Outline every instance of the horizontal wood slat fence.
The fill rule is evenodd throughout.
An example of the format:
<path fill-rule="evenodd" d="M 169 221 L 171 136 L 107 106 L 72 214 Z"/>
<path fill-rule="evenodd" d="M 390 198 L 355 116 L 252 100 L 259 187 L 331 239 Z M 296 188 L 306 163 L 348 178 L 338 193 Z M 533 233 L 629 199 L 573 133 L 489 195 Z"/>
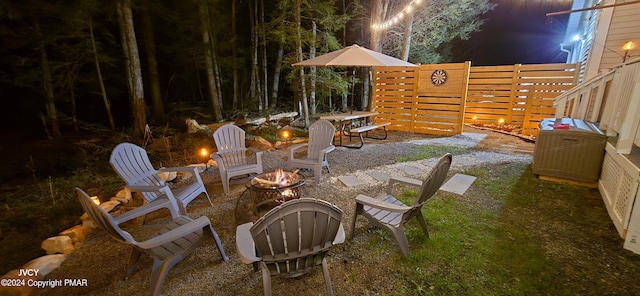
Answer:
<path fill-rule="evenodd" d="M 389 130 L 395 130 L 431 134 L 451 135 L 461 133 L 463 123 L 498 124 L 499 119 L 504 119 L 504 124 L 522 126 L 522 134 L 537 135 L 539 122 L 544 118 L 555 117 L 554 99 L 577 84 L 579 64 L 551 64 L 492 66 L 470 66 L 470 62 L 452 64 L 422 65 L 416 68 L 406 67 L 375 67 L 374 72 L 374 86 L 372 108 L 380 113 L 376 118 L 376 122 L 390 122 Z"/>

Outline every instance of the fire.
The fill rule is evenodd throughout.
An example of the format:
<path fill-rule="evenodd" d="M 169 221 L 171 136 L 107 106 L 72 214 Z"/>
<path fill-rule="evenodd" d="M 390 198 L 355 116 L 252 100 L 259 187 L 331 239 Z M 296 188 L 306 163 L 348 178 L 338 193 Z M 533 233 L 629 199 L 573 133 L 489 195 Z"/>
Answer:
<path fill-rule="evenodd" d="M 277 183 L 281 186 L 287 186 L 288 184 L 288 174 L 285 173 L 283 169 L 276 169 L 274 173 L 273 181 Z"/>
<path fill-rule="evenodd" d="M 296 194 L 290 189 L 286 189 L 280 193 L 283 197 L 292 197 Z"/>

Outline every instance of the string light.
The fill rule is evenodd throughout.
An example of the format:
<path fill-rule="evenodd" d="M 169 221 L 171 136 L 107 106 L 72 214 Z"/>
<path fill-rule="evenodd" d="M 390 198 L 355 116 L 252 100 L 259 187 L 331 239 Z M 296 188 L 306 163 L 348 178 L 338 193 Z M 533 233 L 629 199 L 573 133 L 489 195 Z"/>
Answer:
<path fill-rule="evenodd" d="M 414 8 L 422 3 L 422 0 L 413 0 L 399 12 L 393 17 L 381 23 L 373 24 L 371 27 L 374 29 L 384 29 L 386 28 L 394 25 L 404 18 L 404 16 L 410 14 L 414 9 Z"/>

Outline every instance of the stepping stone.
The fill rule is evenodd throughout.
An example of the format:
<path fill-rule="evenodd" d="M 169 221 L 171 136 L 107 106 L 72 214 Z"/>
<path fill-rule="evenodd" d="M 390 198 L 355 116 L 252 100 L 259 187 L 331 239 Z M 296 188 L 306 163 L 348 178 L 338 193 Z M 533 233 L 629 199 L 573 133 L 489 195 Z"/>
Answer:
<path fill-rule="evenodd" d="M 400 165 L 402 166 L 398 166 L 397 168 L 402 171 L 409 175 L 414 175 L 422 173 L 422 171 L 415 167 L 406 165 Z"/>
<path fill-rule="evenodd" d="M 471 176 L 462 174 L 456 174 L 451 178 L 439 189 L 449 192 L 461 195 L 469 188 L 476 178 L 475 176 Z"/>
<path fill-rule="evenodd" d="M 364 183 L 363 181 L 354 176 L 341 176 L 337 178 L 345 185 L 345 186 L 350 187 L 361 185 L 365 184 Z"/>
<path fill-rule="evenodd" d="M 379 181 L 387 182 L 390 178 L 391 177 L 387 174 L 382 172 L 376 171 L 371 171 L 367 173 L 372 176 L 375 179 Z"/>

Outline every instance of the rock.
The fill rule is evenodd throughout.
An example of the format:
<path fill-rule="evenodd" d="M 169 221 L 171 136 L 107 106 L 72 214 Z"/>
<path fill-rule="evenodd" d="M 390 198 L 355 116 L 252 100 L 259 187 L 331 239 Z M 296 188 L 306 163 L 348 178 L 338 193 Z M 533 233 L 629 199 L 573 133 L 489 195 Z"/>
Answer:
<path fill-rule="evenodd" d="M 87 235 L 93 231 L 93 229 L 89 227 L 81 225 L 77 225 L 60 233 L 59 235 L 63 236 L 67 236 L 71 238 L 73 244 L 74 243 L 81 241 L 84 241 Z"/>
<path fill-rule="evenodd" d="M 187 118 L 185 124 L 186 122 L 187 128 L 187 132 L 190 133 L 202 132 L 206 132 L 210 129 L 205 125 L 200 125 L 197 121 L 193 119 Z"/>
<path fill-rule="evenodd" d="M 39 275 L 45 276 L 55 269 L 59 267 L 66 258 L 66 254 L 56 254 L 52 255 L 46 255 L 35 259 L 30 261 L 22 267 L 25 269 L 39 269 Z"/>
<path fill-rule="evenodd" d="M 130 200 L 126 198 L 122 197 L 112 197 L 111 196 L 110 201 L 117 201 L 121 203 L 121 204 L 125 204 L 129 203 Z"/>
<path fill-rule="evenodd" d="M 118 201 L 110 200 L 100 204 L 100 208 L 101 207 L 107 212 L 108 212 L 112 211 L 115 207 L 119 205 L 121 203 Z"/>
<path fill-rule="evenodd" d="M 75 249 L 78 249 L 83 245 L 84 241 L 77 241 L 79 242 L 75 242 L 73 245 Z"/>
<path fill-rule="evenodd" d="M 218 165 L 216 161 L 212 159 L 209 159 L 209 160 L 206 165 L 208 166 L 206 167 L 213 167 L 217 169 L 218 167 Z"/>
<path fill-rule="evenodd" d="M 273 144 L 268 141 L 265 139 L 259 136 L 255 136 L 253 145 L 251 146 L 253 147 L 260 150 L 267 151 L 273 150 L 274 148 Z"/>
<path fill-rule="evenodd" d="M 116 197 L 121 198 L 125 198 L 129 201 L 127 203 L 131 201 L 132 199 L 132 197 L 131 192 L 126 190 L 127 189 L 122 189 L 116 193 Z"/>
<path fill-rule="evenodd" d="M 175 172 L 158 172 L 157 174 L 162 180 L 166 182 L 170 182 L 176 179 L 177 177 L 177 172 L 173 171 Z"/>
<path fill-rule="evenodd" d="M 47 239 L 42 242 L 41 247 L 48 255 L 55 254 L 68 254 L 74 251 L 75 249 L 73 245 L 72 239 L 68 236 L 58 236 L 52 237 Z"/>
<path fill-rule="evenodd" d="M 289 141 L 279 141 L 275 143 L 274 147 L 277 149 L 287 148 L 294 145 L 302 143 L 308 142 L 308 139 L 304 138 L 306 139 L 296 139 Z M 303 150 L 301 151 L 305 151 L 307 150 Z"/>
<path fill-rule="evenodd" d="M 86 218 L 88 219 L 82 220 L 82 225 L 86 227 L 90 227 L 89 228 L 93 229 L 97 228 L 97 226 L 93 220 Z"/>

